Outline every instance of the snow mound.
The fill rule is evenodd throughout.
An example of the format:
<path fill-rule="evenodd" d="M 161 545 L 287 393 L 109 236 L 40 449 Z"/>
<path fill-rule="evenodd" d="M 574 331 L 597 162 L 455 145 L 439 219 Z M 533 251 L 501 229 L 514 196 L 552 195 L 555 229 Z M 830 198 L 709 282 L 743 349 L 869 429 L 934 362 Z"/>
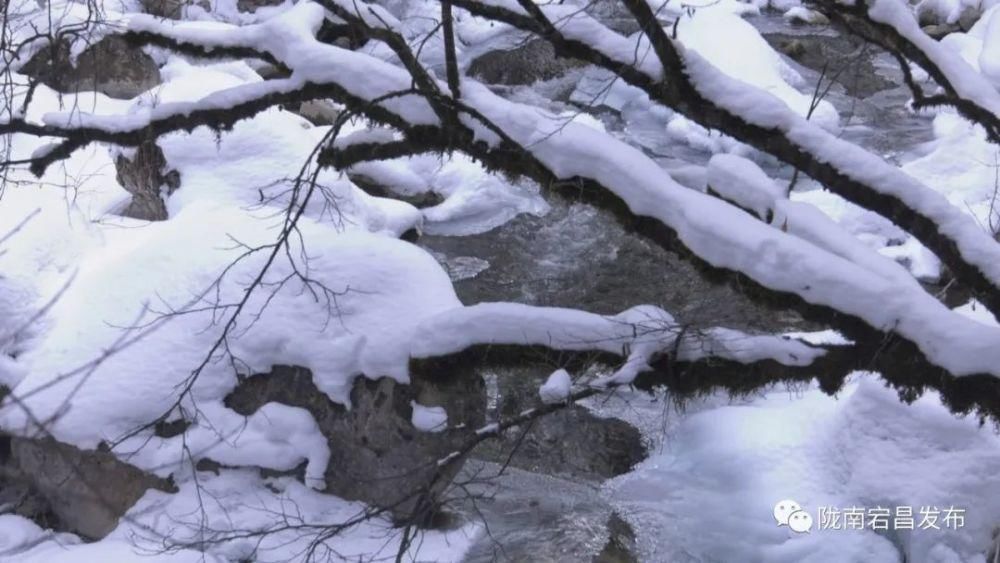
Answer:
<path fill-rule="evenodd" d="M 569 397 L 572 385 L 572 381 L 569 373 L 563 369 L 558 369 L 551 374 L 539 389 L 539 395 L 543 403 L 550 404 L 563 402 Z"/>
<path fill-rule="evenodd" d="M 151 421 L 172 405 L 198 365 L 207 362 L 190 387 L 198 403 L 218 401 L 236 384 L 234 366 L 246 373 L 265 372 L 275 363 L 302 365 L 313 370 L 316 385 L 335 401 L 348 404 L 352 378 L 361 373 L 407 381 L 408 343 L 419 321 L 427 316 L 459 305 L 447 275 L 430 255 L 402 241 L 358 231 L 341 232 L 329 225 L 303 219 L 298 226 L 309 259 L 294 266 L 313 280 L 307 284 L 295 276 L 292 262 L 281 253 L 250 297 L 227 342 L 206 362 L 210 344 L 220 338 L 226 321 L 267 259 L 267 247 L 278 237 L 275 222 L 238 209 L 192 204 L 171 220 L 128 229 L 106 230 L 106 243 L 85 257 L 75 280 L 51 311 L 52 327 L 23 359 L 28 375 L 13 389 L 39 418 L 58 416 L 51 430 L 59 439 L 89 447 Z M 5 429 L 24 428 L 27 423 L 20 408 L 8 404 L 2 415 Z M 93 367 L 95 351 L 118 349 Z M 239 259 L 249 248 L 265 248 Z"/>
<path fill-rule="evenodd" d="M 411 401 L 412 412 L 411 421 L 414 427 L 422 431 L 429 432 L 440 432 L 447 429 L 448 417 L 446 410 L 442 407 L 438 406 L 427 406 Z"/>
<path fill-rule="evenodd" d="M 993 493 L 1000 484 L 1000 440 L 991 427 L 981 427 L 974 418 L 955 418 L 932 392 L 910 405 L 902 404 L 895 393 L 865 375 L 865 380 L 848 386 L 837 399 L 813 389 L 797 397 L 778 391 L 752 403 L 709 408 L 682 420 L 662 441 L 670 445 L 606 487 L 613 501 L 639 532 L 643 560 L 670 560 L 684 556 L 699 560 L 791 562 L 838 562 L 899 561 L 902 552 L 908 562 L 982 561 L 1000 517 L 1000 499 Z M 887 532 L 820 528 L 819 507 L 911 507 L 919 523 L 919 507 L 965 508 L 964 526 L 949 528 L 939 519 L 939 529 L 919 529 Z M 813 516 L 816 525 L 810 534 L 798 534 L 775 524 L 771 511 L 776 502 L 791 497 Z"/>

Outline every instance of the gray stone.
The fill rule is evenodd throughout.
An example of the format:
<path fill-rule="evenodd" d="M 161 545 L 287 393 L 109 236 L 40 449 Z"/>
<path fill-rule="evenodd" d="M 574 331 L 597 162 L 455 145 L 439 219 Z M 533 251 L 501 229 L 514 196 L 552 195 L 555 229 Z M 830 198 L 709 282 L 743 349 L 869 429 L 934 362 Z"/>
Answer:
<path fill-rule="evenodd" d="M 932 5 L 926 2 L 922 2 L 916 6 L 918 22 L 921 27 L 946 23 L 940 17 L 936 11 L 932 9 Z"/>
<path fill-rule="evenodd" d="M 418 208 L 424 208 L 433 206 L 441 203 L 445 200 L 441 195 L 433 191 L 429 191 L 417 193 L 403 193 L 392 186 L 384 185 L 362 174 L 348 172 L 348 176 L 353 183 L 370 195 L 377 197 L 396 199 L 410 204 Z"/>
<path fill-rule="evenodd" d="M 320 126 L 331 125 L 335 123 L 341 112 L 328 100 L 319 99 L 310 101 L 302 102 L 294 112 L 306 119 L 315 125 Z"/>
<path fill-rule="evenodd" d="M 971 29 L 980 18 L 982 15 L 981 3 L 980 5 L 968 5 L 964 7 L 960 15 L 957 23 L 961 30 L 967 31 Z"/>
<path fill-rule="evenodd" d="M 609 539 L 603 550 L 593 559 L 593 563 L 636 563 L 640 560 L 636 557 L 637 550 L 635 534 L 631 526 L 616 513 L 612 513 L 608 519 L 607 528 L 609 535 Z"/>
<path fill-rule="evenodd" d="M 798 25 L 807 25 L 826 26 L 830 23 L 827 17 L 823 14 L 814 10 L 805 9 L 804 11 L 796 11 L 791 13 L 791 15 L 785 15 L 785 17 L 791 24 Z"/>
<path fill-rule="evenodd" d="M 826 68 L 827 76 L 832 77 L 844 88 L 847 94 L 859 98 L 866 98 L 880 91 L 895 87 L 894 83 L 877 73 L 872 60 L 874 49 L 869 52 L 862 51 L 862 40 L 847 35 L 766 33 L 763 36 L 771 46 L 807 68 L 820 71 Z"/>
<path fill-rule="evenodd" d="M 275 366 L 270 373 L 254 375 L 243 380 L 226 399 L 226 405 L 244 415 L 250 415 L 269 401 L 307 409 L 311 413 L 329 444 L 331 456 L 325 475 L 326 491 L 346 499 L 357 500 L 389 510 L 397 520 L 422 524 L 433 522 L 437 500 L 461 467 L 464 456 L 459 456 L 458 462 L 440 466 L 436 463 L 474 438 L 474 430 L 485 422 L 486 398 L 482 378 L 471 373 L 443 374 L 431 381 L 416 375 L 408 386 L 387 378 L 374 380 L 359 376 L 355 381 L 351 395 L 352 406 L 350 410 L 332 401 L 315 386 L 310 371 L 299 367 Z M 411 401 L 427 406 L 442 406 L 448 414 L 448 429 L 434 433 L 419 431 L 411 423 L 412 410 Z M 414 490 L 423 492 L 423 496 L 413 495 Z"/>
<path fill-rule="evenodd" d="M 285 2 L 283 0 L 238 0 L 237 5 L 238 10 L 244 12 L 253 12 L 262 7 L 278 6 Z"/>
<path fill-rule="evenodd" d="M 21 72 L 60 92 L 71 93 L 86 91 L 96 91 L 113 98 L 130 99 L 156 86 L 160 81 L 159 69 L 151 57 L 138 48 L 131 46 L 121 37 L 112 35 L 104 38 L 85 49 L 74 63 L 71 59 L 69 45 L 65 42 L 55 42 L 39 51 L 22 67 Z"/>
<path fill-rule="evenodd" d="M 468 71 L 469 75 L 489 84 L 508 85 L 529 85 L 541 80 L 546 80 L 554 78 L 573 68 L 583 66 L 583 62 L 557 57 L 551 44 L 541 39 L 533 39 L 520 46 L 509 50 L 492 51 L 478 57 L 471 62 Z"/>
<path fill-rule="evenodd" d="M 165 220 L 168 216 L 163 196 L 172 193 L 180 186 L 180 174 L 175 170 L 167 170 L 167 164 L 162 151 L 155 141 L 148 141 L 137 148 L 131 158 L 119 154 L 116 160 L 117 180 L 132 196 L 132 200 L 120 214 L 127 217 L 152 221 Z"/>
<path fill-rule="evenodd" d="M 508 431 L 503 437 L 482 443 L 473 454 L 478 458 L 499 463 L 510 460 L 511 465 L 533 472 L 563 477 L 602 480 L 626 473 L 646 457 L 646 449 L 638 430 L 622 420 L 611 418 L 600 418 L 582 406 L 572 405 L 536 420 L 529 425 Z M 504 417 L 512 416 L 538 404 L 538 389 L 551 370 L 544 367 L 525 367 L 496 373 L 499 396 L 496 400 L 499 415 Z"/>
<path fill-rule="evenodd" d="M 179 19 L 183 16 L 184 8 L 195 3 L 188 0 L 140 0 L 143 11 L 149 14 L 165 18 L 174 19 Z"/>
<path fill-rule="evenodd" d="M 922 29 L 927 35 L 935 39 L 940 39 L 951 33 L 961 31 L 961 28 L 957 25 L 944 23 L 946 24 L 935 24 L 923 26 Z"/>
<path fill-rule="evenodd" d="M 109 452 L 83 450 L 50 438 L 32 439 L 3 436 L 3 451 L 0 457 L 0 486 L 5 491 L 18 491 L 21 513 L 40 520 L 40 524 L 75 533 L 90 539 L 101 539 L 117 526 L 119 518 L 149 489 L 173 492 L 175 487 L 169 481 L 152 475 L 119 460 Z"/>

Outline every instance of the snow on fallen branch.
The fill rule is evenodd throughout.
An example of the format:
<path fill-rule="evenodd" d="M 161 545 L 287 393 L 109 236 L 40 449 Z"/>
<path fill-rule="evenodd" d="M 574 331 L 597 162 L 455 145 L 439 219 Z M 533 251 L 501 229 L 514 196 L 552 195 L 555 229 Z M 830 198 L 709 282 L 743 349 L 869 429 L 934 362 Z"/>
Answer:
<path fill-rule="evenodd" d="M 823 354 L 823 350 L 793 339 L 770 335 L 756 336 L 729 329 L 715 328 L 702 331 L 685 330 L 669 313 L 655 306 L 645 305 L 634 307 L 614 316 L 605 316 L 573 309 L 540 307 L 509 303 L 483 303 L 439 314 L 421 323 L 417 330 L 420 337 L 411 343 L 410 355 L 414 358 L 429 358 L 454 354 L 476 345 L 540 345 L 554 350 L 606 352 L 623 356 L 626 360 L 614 373 L 592 384 L 599 387 L 628 384 L 640 373 L 648 369 L 650 360 L 664 353 L 674 353 L 677 360 L 692 361 L 709 356 L 748 363 L 770 358 L 784 365 L 805 366 Z"/>

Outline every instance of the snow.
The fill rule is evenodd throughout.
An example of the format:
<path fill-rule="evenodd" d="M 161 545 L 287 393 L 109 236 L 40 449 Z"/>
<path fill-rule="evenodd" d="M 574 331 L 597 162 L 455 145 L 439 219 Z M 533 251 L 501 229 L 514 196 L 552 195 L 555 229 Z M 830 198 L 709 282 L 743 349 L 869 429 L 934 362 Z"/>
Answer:
<path fill-rule="evenodd" d="M 12 541 L 3 545 L 16 554 L 16 560 L 34 563 L 89 561 L 180 563 L 238 561 L 251 557 L 261 563 L 278 563 L 299 559 L 316 535 L 303 530 L 349 521 L 363 514 L 366 506 L 318 493 L 289 478 L 261 478 L 255 471 L 227 470 L 218 475 L 207 472 L 198 473 L 197 482 L 189 477 L 180 483 L 180 491 L 172 495 L 150 490 L 123 519 L 117 529 L 101 541 L 87 544 L 68 534 L 45 537 L 35 545 L 40 535 L 33 525 L 13 516 L 0 516 L 0 526 Z M 335 556 L 336 560 L 355 561 L 362 557 L 390 558 L 395 556 L 399 543 L 399 534 L 386 519 L 376 518 L 352 527 L 322 542 L 317 553 Z M 469 524 L 448 532 L 422 531 L 406 555 L 407 559 L 457 562 L 482 530 L 478 524 Z M 209 538 L 205 553 L 192 548 Z M 244 534 L 270 530 L 259 538 Z M 14 543 L 22 538 L 29 541 L 19 547 Z"/>
<path fill-rule="evenodd" d="M 448 415 L 444 408 L 439 406 L 426 406 L 411 400 L 412 413 L 411 420 L 414 427 L 422 431 L 436 433 L 447 429 Z"/>
<path fill-rule="evenodd" d="M 782 59 L 751 24 L 727 10 L 708 7 L 696 11 L 692 17 L 682 17 L 678 26 L 678 37 L 686 52 L 695 52 L 715 67 L 719 72 L 777 97 L 799 116 L 809 116 L 813 93 L 804 94 L 792 87 L 804 84 L 802 77 Z M 822 99 L 812 111 L 810 119 L 826 129 L 834 130 L 838 128 L 839 116 L 832 104 Z M 725 37 L 727 41 L 719 41 L 718 37 Z"/>
<path fill-rule="evenodd" d="M 793 6 L 783 13 L 783 18 L 793 23 L 802 23 L 816 25 L 828 25 L 829 21 L 822 13 L 800 6 Z"/>
<path fill-rule="evenodd" d="M 636 306 L 613 316 L 604 316 L 573 309 L 531 306 L 512 303 L 481 303 L 450 310 L 426 319 L 418 329 L 423 336 L 411 344 L 410 354 L 416 358 L 440 356 L 459 352 L 473 345 L 503 344 L 540 345 L 556 350 L 596 350 L 622 355 L 627 359 L 616 371 L 590 382 L 596 386 L 629 384 L 640 373 L 650 368 L 647 363 L 659 354 L 673 350 L 678 336 L 683 334 L 684 338 L 679 347 L 681 358 L 692 360 L 712 356 L 748 363 L 768 357 L 786 365 L 807 365 L 822 354 L 822 350 L 810 347 L 798 341 L 774 336 L 753 336 L 734 330 L 719 328 L 688 332 L 666 311 L 651 305 Z"/>
<path fill-rule="evenodd" d="M 995 0 L 922 0 L 915 6 L 915 11 L 921 20 L 936 18 L 937 23 L 945 23 L 954 24 L 963 18 L 963 14 L 969 11 L 975 13 L 987 10 L 996 5 Z"/>
<path fill-rule="evenodd" d="M 206 344 L 221 336 L 222 322 L 239 300 L 245 286 L 263 265 L 264 253 L 255 253 L 231 266 L 216 288 L 212 284 L 243 251 L 234 241 L 252 247 L 272 243 L 277 234 L 267 218 L 227 207 L 191 205 L 170 221 L 107 233 L 109 243 L 85 261 L 74 283 L 53 308 L 54 327 L 24 359 L 31 372 L 14 390 L 23 395 L 38 389 L 24 404 L 43 418 L 57 413 L 66 397 L 73 396 L 73 408 L 62 415 L 51 430 L 58 438 L 91 447 L 158 416 L 174 402 L 179 388 L 207 353 Z M 362 232 L 341 233 L 329 226 L 305 220 L 298 224 L 309 255 L 310 278 L 339 294 L 332 297 L 317 296 L 297 279 L 277 288 L 266 286 L 255 292 L 228 345 L 247 373 L 268 371 L 273 363 L 291 363 L 312 369 L 317 386 L 336 401 L 347 404 L 353 377 L 359 373 L 386 375 L 407 382 L 407 341 L 422 317 L 458 305 L 449 279 L 430 255 L 403 242 Z M 199 401 L 220 400 L 236 383 L 231 367 L 214 357 L 193 387 Z M 137 346 L 124 348 L 97 368 L 59 379 L 91 361 L 94 350 L 109 349 L 133 326 L 150 324 L 154 329 Z M 279 258 L 269 271 L 265 281 L 273 284 L 292 273 L 292 264 Z M 5 409 L 5 427 L 23 427 L 18 408 Z M 170 357 L 171 361 L 148 365 L 147 357 Z M 188 314 L 162 317 L 157 314 L 188 309 Z M 220 311 L 207 309 L 217 303 L 228 306 Z M 88 385 L 74 390 L 84 376 Z M 106 282 L 109 275 L 117 282 L 110 288 Z M 187 249 L 179 256 L 174 248 Z"/>
<path fill-rule="evenodd" d="M 462 236 L 485 232 L 504 224 L 520 214 L 543 215 L 549 211 L 549 206 L 541 196 L 539 187 L 526 181 L 513 182 L 489 173 L 479 164 L 466 155 L 457 153 L 443 157 L 431 154 L 384 161 L 365 162 L 351 168 L 352 172 L 386 186 L 403 195 L 410 196 L 432 192 L 443 197 L 444 201 L 420 210 L 422 232 L 435 235 Z"/>
<path fill-rule="evenodd" d="M 680 9 L 677 36 L 684 47 L 697 52 L 716 67 L 719 72 L 778 97 L 800 116 L 809 117 L 813 91 L 803 93 L 796 89 L 806 87 L 805 81 L 763 38 L 758 30 L 740 17 L 739 10 L 733 10 L 725 1 L 698 8 L 692 15 Z M 588 69 L 571 96 L 571 101 L 580 104 L 609 107 L 621 111 L 627 108 L 645 113 L 664 111 L 670 114 L 666 130 L 670 137 L 682 140 L 693 147 L 711 152 L 747 152 L 747 148 L 733 139 L 706 129 L 686 118 L 651 102 L 642 90 L 629 85 L 605 69 Z M 647 40 L 642 33 L 633 34 L 626 39 L 604 30 L 598 44 L 607 53 L 616 53 L 628 47 L 631 52 L 627 58 L 619 60 L 634 64 L 651 77 L 659 77 L 659 69 L 650 67 L 650 62 L 656 60 Z M 594 38 L 585 36 L 574 26 L 590 17 L 584 14 L 545 6 L 546 13 L 567 23 L 560 30 L 590 43 Z M 830 130 L 837 130 L 839 119 L 836 109 L 824 99 L 812 110 L 810 119 Z M 676 3 L 668 3 L 665 8 L 670 10 Z M 724 43 L 714 39 L 725 35 Z M 671 27 L 665 30 L 672 35 Z"/>
<path fill-rule="evenodd" d="M 572 383 L 570 374 L 564 369 L 558 369 L 550 374 L 546 381 L 539 389 L 539 395 L 543 403 L 550 404 L 558 403 L 566 401 L 570 394 Z"/>
<path fill-rule="evenodd" d="M 710 401 L 688 406 L 690 413 L 657 438 L 663 448 L 631 472 L 608 483 L 605 488 L 614 504 L 637 531 L 642 560 L 673 560 L 681 556 L 701 560 L 747 560 L 775 562 L 899 561 L 898 548 L 910 562 L 955 561 L 980 561 L 989 548 L 995 523 L 1000 520 L 1000 502 L 992 492 L 999 485 L 1000 443 L 991 426 L 982 427 L 974 417 L 955 418 L 932 392 L 910 405 L 901 403 L 894 392 L 873 380 L 872 374 L 858 374 L 859 381 L 849 384 L 836 398 L 812 389 L 797 394 L 775 391 L 749 402 L 715 405 Z M 880 533 L 869 530 L 819 529 L 818 507 L 846 508 L 912 506 L 914 515 L 924 506 L 966 508 L 964 527 L 956 529 L 931 529 Z M 790 497 L 811 514 L 816 524 L 810 534 L 797 534 L 775 524 L 771 511 L 776 502 Z"/>
<path fill-rule="evenodd" d="M 756 213 L 759 218 L 766 220 L 774 213 L 777 201 L 786 197 L 787 188 L 783 188 L 770 178 L 752 161 L 733 155 L 719 154 L 712 157 L 708 164 L 708 187 L 724 198 Z"/>
<path fill-rule="evenodd" d="M 989 79 L 995 89 L 1000 83 L 1000 19 L 997 15 L 1000 11 L 992 10 L 987 20 L 986 29 L 983 35 L 983 48 L 978 59 L 978 64 L 980 72 Z"/>
<path fill-rule="evenodd" d="M 873 20 L 890 26 L 924 53 L 931 62 L 939 68 L 959 96 L 969 100 L 995 115 L 1000 115 L 1000 95 L 987 78 L 968 65 L 964 60 L 949 49 L 931 38 L 921 30 L 909 7 L 898 0 L 874 0 L 867 13 Z"/>
<path fill-rule="evenodd" d="M 953 206 L 939 194 L 875 156 L 854 145 L 838 139 L 785 111 L 782 105 L 767 97 L 747 90 L 720 74 L 696 54 L 688 52 L 688 67 L 701 92 L 727 109 L 761 126 L 776 127 L 800 145 L 847 175 L 854 177 L 877 190 L 897 197 L 914 209 L 933 218 L 940 227 L 941 232 L 955 240 L 959 251 L 966 260 L 981 270 L 990 279 L 1000 279 L 997 267 L 1000 262 L 992 256 L 999 251 L 995 241 L 987 234 L 960 209 Z"/>

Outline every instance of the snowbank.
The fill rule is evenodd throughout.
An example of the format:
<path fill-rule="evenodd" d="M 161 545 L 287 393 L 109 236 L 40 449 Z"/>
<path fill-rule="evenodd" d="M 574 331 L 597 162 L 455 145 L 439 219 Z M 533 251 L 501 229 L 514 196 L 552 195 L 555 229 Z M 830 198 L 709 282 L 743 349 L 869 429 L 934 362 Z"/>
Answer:
<path fill-rule="evenodd" d="M 665 445 L 661 453 L 646 460 L 633 472 L 611 482 L 605 489 L 637 531 L 643 560 L 670 560 L 690 556 L 698 560 L 792 562 L 837 562 L 899 561 L 898 551 L 915 563 L 983 561 L 1000 517 L 1000 499 L 993 493 L 1000 484 L 1000 440 L 991 427 L 981 427 L 974 418 L 956 419 L 932 392 L 910 405 L 900 403 L 895 393 L 863 374 L 864 380 L 846 387 L 836 399 L 813 389 L 797 396 L 777 391 L 753 402 L 704 408 L 684 419 L 658 440 Z M 889 531 L 820 529 L 819 507 L 851 508 L 911 506 L 918 524 L 920 506 L 965 509 L 963 526 L 950 530 L 939 517 L 938 528 Z M 771 513 L 776 501 L 791 497 L 813 516 L 815 525 L 810 533 L 797 534 L 776 524 Z"/>

